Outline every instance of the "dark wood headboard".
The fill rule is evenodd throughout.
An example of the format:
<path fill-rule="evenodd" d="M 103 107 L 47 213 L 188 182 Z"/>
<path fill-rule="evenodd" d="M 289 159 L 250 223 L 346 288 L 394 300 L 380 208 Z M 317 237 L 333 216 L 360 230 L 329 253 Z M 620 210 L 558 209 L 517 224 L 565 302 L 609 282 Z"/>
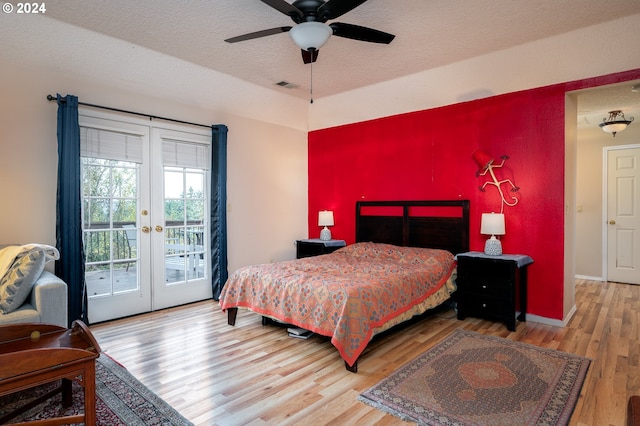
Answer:
<path fill-rule="evenodd" d="M 469 200 L 427 200 L 423 201 L 360 201 L 356 203 L 356 242 L 369 242 L 386 243 L 401 246 L 423 247 L 444 249 L 456 254 L 469 251 Z"/>

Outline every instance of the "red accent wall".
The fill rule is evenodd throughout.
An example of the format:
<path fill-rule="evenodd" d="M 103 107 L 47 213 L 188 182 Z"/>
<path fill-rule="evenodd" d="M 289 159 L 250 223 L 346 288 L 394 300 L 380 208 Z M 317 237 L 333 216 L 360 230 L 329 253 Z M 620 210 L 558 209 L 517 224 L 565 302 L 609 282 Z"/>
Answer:
<path fill-rule="evenodd" d="M 632 71 L 502 95 L 489 98 L 310 132 L 308 138 L 309 208 L 309 238 L 318 238 L 320 229 L 317 225 L 318 210 L 334 210 L 335 224 L 331 229 L 333 238 L 346 240 L 348 244 L 355 241 L 355 202 L 361 200 L 469 199 L 471 203 L 471 250 L 483 251 L 486 236 L 479 234 L 481 212 L 500 212 L 500 197 L 495 186 L 489 185 L 484 193 L 477 190 L 489 177 L 475 177 L 478 167 L 472 159 L 472 153 L 479 148 L 498 160 L 503 154 L 510 157 L 502 169 L 494 169 L 499 180 L 510 178 L 520 189 L 515 195 L 520 201 L 513 207 L 505 206 L 506 235 L 501 238 L 504 252 L 529 254 L 535 262 L 529 268 L 528 312 L 545 318 L 562 319 L 564 291 L 564 165 L 565 161 L 564 122 L 565 92 L 640 78 L 640 69 Z"/>

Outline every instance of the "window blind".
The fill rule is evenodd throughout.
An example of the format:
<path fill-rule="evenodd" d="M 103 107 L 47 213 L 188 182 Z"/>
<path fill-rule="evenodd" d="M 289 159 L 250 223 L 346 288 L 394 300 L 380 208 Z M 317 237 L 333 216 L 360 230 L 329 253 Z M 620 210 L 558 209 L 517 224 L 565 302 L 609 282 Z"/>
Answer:
<path fill-rule="evenodd" d="M 200 144 L 164 139 L 163 140 L 163 165 L 168 166 L 203 169 L 209 170 L 209 161 L 208 146 Z"/>
<path fill-rule="evenodd" d="M 81 156 L 95 158 L 142 163 L 142 138 L 138 135 L 106 130 L 87 127 L 80 127 Z"/>

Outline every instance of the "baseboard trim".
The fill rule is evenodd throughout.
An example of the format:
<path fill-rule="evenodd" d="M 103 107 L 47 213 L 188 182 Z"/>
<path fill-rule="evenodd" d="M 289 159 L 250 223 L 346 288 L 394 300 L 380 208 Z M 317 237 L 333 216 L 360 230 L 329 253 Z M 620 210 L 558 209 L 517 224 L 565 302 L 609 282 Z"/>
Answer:
<path fill-rule="evenodd" d="M 603 277 L 598 277 L 582 275 L 575 275 L 575 279 L 580 279 L 592 281 L 597 281 L 604 282 L 604 281 Z"/>
<path fill-rule="evenodd" d="M 566 327 L 568 323 L 571 319 L 577 310 L 575 304 L 563 320 L 548 318 L 532 314 L 527 313 L 526 317 L 527 321 L 548 325 L 556 327 Z"/>
<path fill-rule="evenodd" d="M 563 320 L 549 318 L 527 313 L 527 321 L 558 327 L 566 327 L 569 322 L 577 310 L 576 306 L 574 304 Z M 596 277 L 580 275 L 575 275 L 575 279 L 581 279 L 585 280 L 594 281 L 604 282 L 603 277 Z"/>

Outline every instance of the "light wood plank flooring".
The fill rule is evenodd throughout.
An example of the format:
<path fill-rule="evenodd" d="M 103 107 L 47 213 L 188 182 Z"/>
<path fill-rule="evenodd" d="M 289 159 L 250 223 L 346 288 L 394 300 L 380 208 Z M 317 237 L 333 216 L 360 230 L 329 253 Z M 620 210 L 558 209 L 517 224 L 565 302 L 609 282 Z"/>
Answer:
<path fill-rule="evenodd" d="M 147 386 L 197 425 L 320 425 L 329 424 L 352 425 L 397 425 L 406 423 L 357 401 L 358 394 L 441 340 L 457 327 L 590 357 L 592 362 L 570 425 L 624 425 L 627 398 L 640 392 L 640 286 L 578 280 L 576 287 L 577 311 L 567 327 L 562 328 L 532 323 L 519 323 L 515 332 L 509 332 L 502 324 L 471 318 L 458 322 L 452 310 L 446 310 L 373 340 L 359 361 L 359 372 L 355 374 L 346 371 L 337 351 L 326 338 L 315 336 L 307 340 L 288 337 L 284 327 L 262 326 L 259 315 L 240 310 L 235 328 L 226 324 L 226 316 L 212 300 L 91 326 L 103 350 L 118 361 Z"/>

